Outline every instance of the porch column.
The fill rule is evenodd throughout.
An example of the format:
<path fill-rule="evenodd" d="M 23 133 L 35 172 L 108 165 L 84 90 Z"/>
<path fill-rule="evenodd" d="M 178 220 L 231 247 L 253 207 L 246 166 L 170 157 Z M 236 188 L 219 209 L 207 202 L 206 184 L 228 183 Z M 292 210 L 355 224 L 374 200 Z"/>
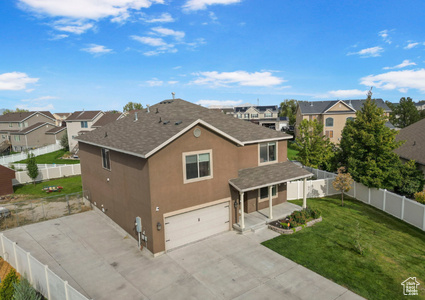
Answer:
<path fill-rule="evenodd" d="M 241 220 L 240 222 L 241 226 L 240 226 L 242 230 L 245 228 L 244 221 L 244 192 L 240 192 L 240 200 L 241 206 L 240 204 L 241 212 Z"/>
<path fill-rule="evenodd" d="M 268 188 L 269 190 L 269 194 L 268 192 L 269 196 L 269 219 L 272 219 L 273 218 L 272 213 L 272 190 L 273 186 L 269 186 Z"/>
<path fill-rule="evenodd" d="M 303 183 L 303 206 L 301 207 L 306 208 L 307 206 L 307 202 L 306 198 L 307 192 L 307 186 L 306 182 L 307 180 L 308 179 L 304 178 Z"/>

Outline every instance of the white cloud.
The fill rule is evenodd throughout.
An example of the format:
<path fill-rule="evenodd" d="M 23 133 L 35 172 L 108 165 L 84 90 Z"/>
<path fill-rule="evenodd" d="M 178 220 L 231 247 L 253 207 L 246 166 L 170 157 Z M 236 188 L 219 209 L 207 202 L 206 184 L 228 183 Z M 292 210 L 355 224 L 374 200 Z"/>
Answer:
<path fill-rule="evenodd" d="M 327 94 L 328 96 L 340 99 L 343 98 L 348 98 L 355 97 L 366 96 L 368 91 L 368 90 L 361 91 L 361 90 L 356 89 L 352 89 L 350 90 L 337 90 L 329 91 Z M 326 98 L 328 97 L 323 97 Z"/>
<path fill-rule="evenodd" d="M 181 66 L 177 66 L 172 68 L 175 70 L 180 69 L 183 67 Z"/>
<path fill-rule="evenodd" d="M 171 36 L 178 40 L 180 40 L 184 38 L 185 36 L 185 32 L 181 31 L 174 31 L 176 30 L 160 27 L 155 27 L 151 29 L 154 34 L 157 34 L 161 36 Z"/>
<path fill-rule="evenodd" d="M 178 81 L 168 81 L 168 84 L 173 85 L 178 83 Z"/>
<path fill-rule="evenodd" d="M 368 57 L 376 57 L 380 56 L 384 49 L 382 47 L 376 46 L 374 47 L 363 49 L 357 52 L 350 52 L 346 55 L 358 55 L 365 58 Z"/>
<path fill-rule="evenodd" d="M 418 70 L 412 70 L 392 71 L 384 73 L 377 75 L 371 75 L 361 78 L 361 84 L 368 86 L 373 86 L 387 90 L 401 89 L 406 92 L 410 88 L 419 90 L 425 93 L 425 69 L 420 69 Z"/>
<path fill-rule="evenodd" d="M 100 55 L 110 53 L 112 52 L 112 49 L 109 49 L 102 45 L 92 44 L 90 44 L 88 48 L 84 48 L 80 50 L 96 55 Z"/>
<path fill-rule="evenodd" d="M 11 73 L 6 73 L 0 74 L 0 90 L 22 90 L 26 89 L 26 85 L 38 82 L 39 78 L 30 78 L 26 73 L 18 72 L 9 72 Z"/>
<path fill-rule="evenodd" d="M 35 102 L 39 103 L 41 101 L 49 100 L 58 99 L 58 97 L 52 96 L 41 96 L 41 97 L 29 99 L 24 99 L 20 101 L 27 102 Z"/>
<path fill-rule="evenodd" d="M 411 49 L 417 46 L 418 45 L 420 44 L 417 42 L 410 42 L 412 43 L 408 43 L 408 45 L 403 48 L 406 49 Z"/>
<path fill-rule="evenodd" d="M 216 106 L 219 107 L 232 107 L 240 104 L 244 101 L 242 100 L 200 100 L 194 103 L 206 107 Z"/>
<path fill-rule="evenodd" d="M 395 66 L 391 67 L 384 67 L 383 69 L 387 70 L 390 69 L 399 69 L 409 66 L 413 66 L 417 64 L 413 62 L 411 62 L 408 60 L 403 60 L 403 62 Z"/>
<path fill-rule="evenodd" d="M 273 86 L 278 85 L 285 81 L 287 81 L 279 77 L 273 76 L 271 72 L 259 72 L 249 73 L 245 71 L 225 72 L 220 73 L 216 71 L 210 72 L 204 72 L 194 73 L 199 77 L 190 83 L 202 85 L 221 86 L 226 86 L 230 84 L 236 84 L 242 86 Z"/>
<path fill-rule="evenodd" d="M 69 35 L 67 34 L 56 34 L 51 38 L 49 39 L 52 40 L 58 40 L 63 39 L 69 37 Z"/>
<path fill-rule="evenodd" d="M 167 13 L 163 13 L 158 17 L 153 17 L 149 19 L 144 19 L 145 22 L 150 23 L 166 23 L 173 22 L 175 21 L 171 14 Z"/>
<path fill-rule="evenodd" d="M 166 47 L 164 48 L 175 47 L 172 45 L 168 44 L 161 38 L 145 37 L 133 35 L 134 36 L 131 36 L 132 39 L 144 44 L 155 47 Z"/>
<path fill-rule="evenodd" d="M 382 38 L 385 43 L 391 44 L 392 42 L 390 37 L 389 34 L 390 31 L 388 30 L 383 30 L 379 32 L 378 35 Z"/>
<path fill-rule="evenodd" d="M 52 24 L 53 28 L 59 31 L 62 31 L 71 33 L 79 35 L 86 32 L 88 30 L 94 28 L 94 24 L 79 20 L 75 21 L 67 20 L 60 20 L 58 21 L 57 21 Z"/>
<path fill-rule="evenodd" d="M 161 86 L 163 85 L 163 81 L 156 79 L 158 78 L 154 78 L 151 80 L 145 82 L 151 87 L 157 86 Z"/>
<path fill-rule="evenodd" d="M 31 111 L 49 111 L 54 110 L 54 106 L 53 104 L 49 104 L 42 106 L 35 106 L 27 105 L 21 104 L 23 105 L 16 105 L 16 108 L 23 109 Z"/>
<path fill-rule="evenodd" d="M 183 8 L 184 10 L 189 11 L 204 10 L 210 5 L 227 5 L 241 2 L 241 0 L 189 0 L 184 4 Z"/>

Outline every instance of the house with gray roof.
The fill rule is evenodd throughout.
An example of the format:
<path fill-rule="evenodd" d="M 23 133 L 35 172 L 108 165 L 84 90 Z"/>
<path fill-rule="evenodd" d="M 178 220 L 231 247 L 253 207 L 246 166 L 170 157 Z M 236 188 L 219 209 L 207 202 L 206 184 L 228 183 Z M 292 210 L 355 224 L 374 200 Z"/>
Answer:
<path fill-rule="evenodd" d="M 60 140 L 64 133 L 64 128 L 56 126 L 54 117 L 50 112 L 42 111 L 34 111 L 32 112 L 23 112 L 9 113 L 0 116 L 0 143 L 3 144 L 9 143 L 13 151 L 23 151 L 23 150 L 36 148 L 56 143 Z"/>
<path fill-rule="evenodd" d="M 269 218 L 273 218 L 273 207 L 287 200 L 287 181 L 305 179 L 311 177 L 311 173 L 287 160 L 287 140 L 293 137 L 285 133 L 269 129 L 180 99 L 165 100 L 146 109 L 133 112 L 124 117 L 78 137 L 83 187 L 91 202 L 122 228 L 137 239 L 139 234 L 135 229 L 136 216 L 141 218 L 141 244 L 155 255 L 218 233 L 230 230 L 246 230 L 245 223 L 246 215 L 267 208 Z"/>
<path fill-rule="evenodd" d="M 262 106 L 256 105 L 258 106 L 247 103 L 239 106 L 235 106 L 230 114 L 231 114 L 236 118 L 252 122 L 261 126 L 273 129 L 280 131 L 284 128 L 288 127 L 288 121 L 286 117 L 279 117 L 279 109 L 277 105 Z"/>
<path fill-rule="evenodd" d="M 304 120 L 316 120 L 323 125 L 323 134 L 329 138 L 331 142 L 338 144 L 340 142 L 342 131 L 345 126 L 347 120 L 353 119 L 354 120 L 356 116 L 356 111 L 361 110 L 366 100 L 355 99 L 357 100 L 339 100 L 317 101 L 298 101 L 298 105 L 297 109 L 296 118 L 295 135 L 299 137 L 298 125 Z M 382 99 L 374 99 L 376 105 L 384 110 L 384 114 L 388 117 L 391 110 Z M 392 126 L 389 122 L 387 126 Z"/>
<path fill-rule="evenodd" d="M 66 118 L 66 124 L 68 139 L 69 148 L 71 152 L 76 153 L 78 152 L 78 144 L 76 138 L 78 136 L 86 133 L 96 128 L 93 128 L 93 124 L 97 122 L 105 113 L 99 110 L 91 111 L 86 111 L 76 111 Z"/>

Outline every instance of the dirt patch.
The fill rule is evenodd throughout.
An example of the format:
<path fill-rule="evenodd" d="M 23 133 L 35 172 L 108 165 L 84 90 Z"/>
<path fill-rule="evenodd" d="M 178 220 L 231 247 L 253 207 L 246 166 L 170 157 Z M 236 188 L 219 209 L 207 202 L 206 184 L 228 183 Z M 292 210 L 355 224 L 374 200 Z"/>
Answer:
<path fill-rule="evenodd" d="M 0 278 L 2 282 L 13 267 L 7 262 L 4 259 L 0 257 Z M 18 273 L 17 273 L 19 278 L 20 278 L 20 274 Z"/>

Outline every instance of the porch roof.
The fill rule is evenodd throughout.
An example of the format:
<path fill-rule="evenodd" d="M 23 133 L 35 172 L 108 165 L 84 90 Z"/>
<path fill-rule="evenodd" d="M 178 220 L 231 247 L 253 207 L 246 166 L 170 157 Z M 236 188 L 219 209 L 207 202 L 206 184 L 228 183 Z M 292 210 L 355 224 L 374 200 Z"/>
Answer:
<path fill-rule="evenodd" d="M 245 192 L 261 188 L 286 182 L 299 179 L 312 177 L 313 174 L 299 166 L 289 161 L 272 164 L 239 170 L 237 178 L 228 180 L 230 185 L 240 192 Z"/>

